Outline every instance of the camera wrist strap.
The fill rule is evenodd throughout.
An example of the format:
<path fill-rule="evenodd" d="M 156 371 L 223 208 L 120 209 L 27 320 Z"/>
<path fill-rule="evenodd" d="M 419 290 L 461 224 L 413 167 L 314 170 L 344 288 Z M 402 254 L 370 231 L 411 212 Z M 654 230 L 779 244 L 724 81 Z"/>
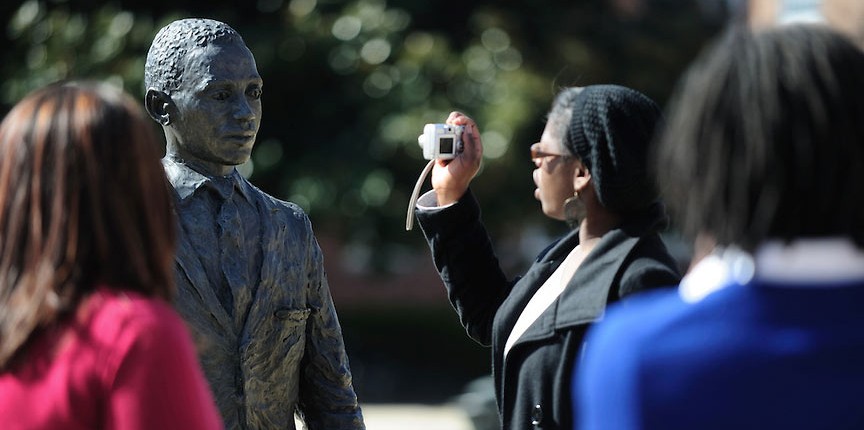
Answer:
<path fill-rule="evenodd" d="M 428 162 L 417 181 L 414 188 L 407 208 L 406 225 L 406 231 L 412 230 L 413 226 L 414 212 L 416 205 L 416 203 L 419 197 L 420 190 L 425 179 L 434 166 L 436 160 L 434 158 Z"/>

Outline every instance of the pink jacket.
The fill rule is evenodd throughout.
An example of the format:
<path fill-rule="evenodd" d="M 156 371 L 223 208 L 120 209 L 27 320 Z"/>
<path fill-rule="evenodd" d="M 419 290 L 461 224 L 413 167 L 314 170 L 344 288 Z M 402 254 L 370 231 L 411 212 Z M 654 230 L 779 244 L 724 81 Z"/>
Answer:
<path fill-rule="evenodd" d="M 42 336 L 28 349 L 24 364 L 0 375 L 0 422 L 5 430 L 32 429 L 185 429 L 222 429 L 222 425 L 211 394 L 198 364 L 188 331 L 184 323 L 166 302 L 131 292 L 121 292 L 102 287 L 82 303 L 77 316 Z"/>

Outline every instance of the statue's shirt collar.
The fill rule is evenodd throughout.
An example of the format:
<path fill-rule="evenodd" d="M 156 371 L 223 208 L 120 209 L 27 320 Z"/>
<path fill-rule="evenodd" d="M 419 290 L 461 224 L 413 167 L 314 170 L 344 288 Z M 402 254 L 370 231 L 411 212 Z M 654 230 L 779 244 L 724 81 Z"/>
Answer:
<path fill-rule="evenodd" d="M 181 201 L 186 199 L 191 196 L 201 187 L 210 187 L 217 191 L 223 198 L 227 198 L 224 185 L 225 181 L 232 182 L 234 187 L 248 202 L 252 201 L 250 197 L 248 188 L 243 178 L 236 169 L 232 169 L 231 173 L 225 176 L 215 177 L 206 175 L 197 171 L 190 167 L 181 160 L 174 157 L 166 156 L 162 161 L 168 179 L 176 191 Z"/>

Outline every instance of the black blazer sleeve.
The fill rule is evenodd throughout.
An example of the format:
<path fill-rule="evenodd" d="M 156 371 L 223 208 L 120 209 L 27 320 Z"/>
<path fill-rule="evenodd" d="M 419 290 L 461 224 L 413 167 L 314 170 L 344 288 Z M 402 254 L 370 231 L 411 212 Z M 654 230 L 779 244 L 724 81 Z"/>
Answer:
<path fill-rule="evenodd" d="M 493 320 L 499 307 L 511 290 L 513 283 L 507 279 L 500 266 L 487 231 L 481 221 L 479 204 L 469 189 L 458 202 L 450 206 L 438 208 L 418 208 L 416 213 L 418 221 L 430 247 L 434 263 L 448 292 L 448 298 L 460 317 L 460 321 L 471 338 L 484 345 L 491 345 Z"/>

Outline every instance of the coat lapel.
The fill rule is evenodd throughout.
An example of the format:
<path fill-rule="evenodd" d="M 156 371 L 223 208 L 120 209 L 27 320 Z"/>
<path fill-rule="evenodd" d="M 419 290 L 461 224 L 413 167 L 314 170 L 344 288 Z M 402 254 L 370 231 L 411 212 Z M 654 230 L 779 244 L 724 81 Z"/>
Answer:
<path fill-rule="evenodd" d="M 520 338 L 513 347 L 522 342 L 534 341 L 553 336 L 556 330 L 587 324 L 600 318 L 604 313 L 612 288 L 617 288 L 617 279 L 627 258 L 644 234 L 665 225 L 665 210 L 662 204 L 655 203 L 645 213 L 610 231 L 606 234 L 579 267 L 561 295 L 535 322 Z M 557 262 L 555 268 L 578 243 L 578 228 L 554 246 L 541 261 L 551 259 Z M 524 299 L 508 327 L 505 336 L 509 334 L 516 319 L 527 301 L 549 276 L 548 274 L 533 284 L 529 295 Z"/>
<path fill-rule="evenodd" d="M 178 310 L 182 313 L 195 311 L 202 308 L 210 312 L 221 327 L 223 332 L 231 333 L 235 332 L 230 317 L 221 304 L 214 290 L 210 285 L 200 257 L 193 247 L 191 241 L 195 239 L 185 230 L 182 222 L 178 222 L 179 235 L 175 260 L 177 268 L 176 274 Z M 182 200 L 186 198 L 207 178 L 167 157 L 161 160 L 167 177 L 172 186 L 174 197 L 177 206 L 182 205 Z M 189 321 L 190 315 L 185 315 Z"/>
<path fill-rule="evenodd" d="M 264 194 L 244 179 L 240 181 L 246 195 L 256 208 L 258 217 L 255 221 L 259 223 L 260 231 L 259 243 L 261 264 L 255 278 L 250 280 L 250 288 L 246 293 L 244 306 L 248 311 L 241 330 L 245 334 L 263 318 L 262 307 L 266 307 L 267 301 L 272 299 L 266 288 L 260 288 L 261 284 L 275 278 L 275 272 L 279 268 L 274 266 L 272 259 L 273 250 L 268 244 L 274 236 L 279 217 L 273 216 L 278 209 L 269 203 L 269 199 L 261 198 Z M 243 336 L 248 340 L 251 336 Z"/>
<path fill-rule="evenodd" d="M 556 303 L 552 318 L 553 329 L 559 329 L 571 326 L 590 323 L 601 317 L 604 312 L 612 289 L 617 287 L 617 279 L 627 257 L 639 241 L 639 237 L 628 236 L 623 230 L 617 229 L 608 233 L 578 270 Z"/>
<path fill-rule="evenodd" d="M 233 325 L 230 317 L 221 304 L 213 288 L 210 286 L 199 255 L 193 250 L 188 234 L 184 231 L 178 244 L 177 256 L 175 260 L 185 279 L 177 279 L 178 288 L 189 288 L 193 291 L 186 292 L 187 297 L 194 292 L 193 296 L 186 299 L 193 300 L 197 296 L 204 308 L 208 310 L 222 327 L 225 331 L 234 332 Z M 179 294 L 185 294 L 181 290 Z"/>
<path fill-rule="evenodd" d="M 536 292 L 557 268 L 568 254 L 579 242 L 578 228 L 564 236 L 546 250 L 529 270 L 516 284 L 511 293 L 499 309 L 496 315 L 500 320 L 495 323 L 496 329 L 493 333 L 493 343 L 502 353 L 504 345 L 522 311 Z M 521 337 L 520 341 L 534 330 L 530 329 Z M 543 337 L 542 333 L 537 333 L 535 337 Z M 543 319 L 545 313 L 539 317 Z M 544 325 L 536 323 L 533 325 Z"/>
<path fill-rule="evenodd" d="M 605 309 L 610 291 L 627 256 L 640 238 L 628 236 L 622 229 L 616 229 L 609 232 L 579 267 L 563 292 L 537 319 L 525 332 L 514 345 L 514 350 L 519 343 L 538 341 L 554 336 L 556 330 L 572 326 L 588 324 L 601 316 Z M 568 236 L 560 245 L 550 251 L 549 256 L 559 264 L 578 242 Z M 531 296 L 548 277 L 548 275 L 536 282 L 532 289 Z M 530 294 L 525 301 L 530 299 Z"/>

